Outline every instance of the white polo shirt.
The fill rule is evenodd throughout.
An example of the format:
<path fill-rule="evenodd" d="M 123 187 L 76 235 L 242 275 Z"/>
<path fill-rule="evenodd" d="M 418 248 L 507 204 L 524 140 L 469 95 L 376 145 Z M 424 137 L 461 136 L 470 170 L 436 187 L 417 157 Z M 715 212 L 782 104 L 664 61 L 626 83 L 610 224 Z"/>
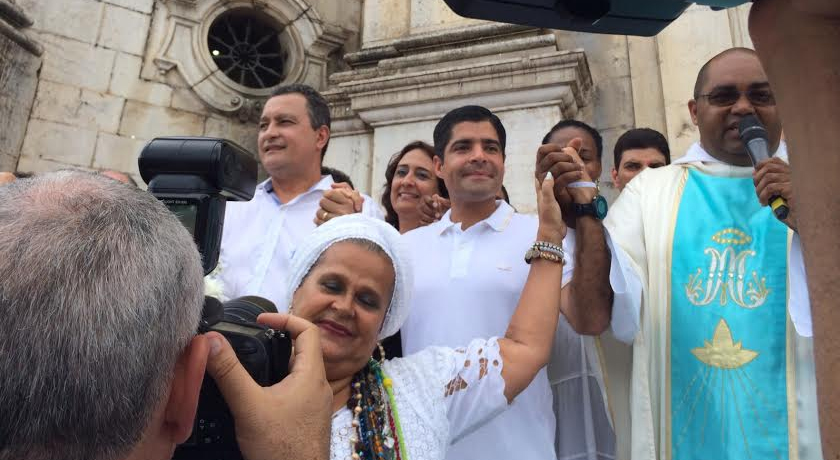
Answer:
<path fill-rule="evenodd" d="M 259 184 L 252 200 L 248 202 L 231 202 L 227 204 L 220 256 L 221 269 L 218 278 L 223 284 L 225 298 L 229 299 L 246 295 L 258 295 L 274 302 L 280 312 L 287 311 L 288 305 L 281 305 L 285 298 L 286 275 L 289 269 L 291 259 L 300 242 L 316 228 L 314 218 L 324 191 L 329 190 L 334 182 L 331 176 L 325 175 L 311 189 L 283 204 L 272 190 L 270 178 Z M 364 201 L 362 213 L 367 216 L 383 219 L 383 214 L 380 208 L 369 196 L 363 195 Z"/>
<path fill-rule="evenodd" d="M 403 354 L 408 355 L 434 345 L 454 347 L 467 345 L 473 339 L 504 335 L 527 278 L 529 267 L 524 261 L 524 255 L 536 238 L 538 223 L 536 216 L 519 214 L 504 201 L 497 201 L 497 209 L 491 216 L 463 231 L 460 224 L 452 223 L 449 211 L 438 222 L 403 235 L 411 252 L 415 276 L 415 284 L 410 314 L 402 329 Z M 552 393 L 546 373 L 543 368 L 525 391 L 518 395 L 507 411 L 480 428 L 452 444 L 446 458 L 452 460 L 485 459 L 549 460 L 555 458 L 555 417 L 552 407 Z M 567 261 L 563 276 L 564 285 L 571 279 L 574 257 L 572 249 L 564 243 Z"/>

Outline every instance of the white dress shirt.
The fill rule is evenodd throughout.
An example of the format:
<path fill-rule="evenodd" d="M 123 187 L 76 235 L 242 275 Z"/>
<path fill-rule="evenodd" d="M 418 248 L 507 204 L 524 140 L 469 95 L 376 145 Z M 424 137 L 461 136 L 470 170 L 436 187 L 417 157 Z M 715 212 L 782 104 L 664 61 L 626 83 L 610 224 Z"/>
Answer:
<path fill-rule="evenodd" d="M 230 299 L 241 296 L 252 295 L 263 297 L 274 302 L 280 312 L 288 311 L 288 306 L 280 304 L 285 297 L 285 278 L 293 255 L 300 242 L 316 228 L 314 221 L 324 191 L 329 190 L 334 182 L 331 176 L 326 175 L 306 192 L 283 204 L 273 191 L 270 178 L 258 185 L 253 199 L 248 202 L 231 202 L 227 204 L 220 256 L 220 271 L 218 278 L 223 284 L 225 298 Z M 380 208 L 369 196 L 363 195 L 364 201 L 362 213 L 367 216 L 383 219 L 383 214 Z"/>
<path fill-rule="evenodd" d="M 402 329 L 403 352 L 407 356 L 430 346 L 458 347 L 469 343 L 473 339 L 504 335 L 527 278 L 529 267 L 524 261 L 524 255 L 536 238 L 538 222 L 535 216 L 519 214 L 504 202 L 498 201 L 497 209 L 491 216 L 463 231 L 460 224 L 451 222 L 449 211 L 437 223 L 403 234 L 414 263 L 415 286 L 410 315 Z M 485 459 L 554 460 L 555 418 L 552 406 L 552 394 L 544 368 L 529 386 L 516 398 L 507 411 L 480 428 L 458 440 L 451 446 L 446 458 L 452 460 Z M 571 279 L 574 256 L 564 241 L 564 249 L 568 263 L 564 269 L 564 283 Z"/>

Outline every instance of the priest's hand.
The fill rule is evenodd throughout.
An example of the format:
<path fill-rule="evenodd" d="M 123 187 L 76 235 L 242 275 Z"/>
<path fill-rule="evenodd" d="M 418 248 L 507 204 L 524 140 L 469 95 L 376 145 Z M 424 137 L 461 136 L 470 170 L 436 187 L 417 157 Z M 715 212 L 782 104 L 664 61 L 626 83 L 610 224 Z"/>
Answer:
<path fill-rule="evenodd" d="M 793 202 L 794 196 L 791 178 L 791 168 L 789 164 L 778 158 L 772 158 L 761 162 L 756 167 L 753 177 L 757 195 L 760 202 L 763 206 L 767 206 L 771 197 L 776 196 L 780 196 L 785 199 L 790 210 L 787 218 L 783 222 L 794 231 L 798 230 L 796 209 Z"/>
<path fill-rule="evenodd" d="M 450 208 L 450 200 L 442 197 L 436 194 L 430 196 L 428 195 L 422 197 L 418 208 L 420 216 L 420 222 L 423 226 L 431 224 L 439 220 Z"/>
<path fill-rule="evenodd" d="M 345 183 L 335 183 L 330 190 L 325 191 L 319 203 L 319 208 L 316 212 L 314 222 L 318 226 L 333 218 L 338 216 L 361 212 L 365 201 L 359 192 L 351 188 L 349 184 Z"/>

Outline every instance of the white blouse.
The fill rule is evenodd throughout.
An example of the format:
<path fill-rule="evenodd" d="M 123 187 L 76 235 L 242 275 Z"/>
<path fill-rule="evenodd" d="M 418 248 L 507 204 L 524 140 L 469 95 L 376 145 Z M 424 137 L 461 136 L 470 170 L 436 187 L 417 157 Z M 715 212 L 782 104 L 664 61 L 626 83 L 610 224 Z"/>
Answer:
<path fill-rule="evenodd" d="M 489 340 L 475 339 L 465 348 L 430 347 L 407 357 L 387 360 L 383 366 L 384 374 L 392 379 L 394 399 L 403 436 L 402 440 L 408 452 L 403 458 L 407 460 L 443 460 L 450 443 L 466 435 L 506 409 L 508 405 L 504 393 L 504 381 L 501 376 L 502 362 L 497 339 L 493 338 Z M 352 413 L 346 406 L 333 414 L 331 441 L 331 460 L 350 460 L 352 454 L 349 441 L 355 430 L 351 425 Z"/>

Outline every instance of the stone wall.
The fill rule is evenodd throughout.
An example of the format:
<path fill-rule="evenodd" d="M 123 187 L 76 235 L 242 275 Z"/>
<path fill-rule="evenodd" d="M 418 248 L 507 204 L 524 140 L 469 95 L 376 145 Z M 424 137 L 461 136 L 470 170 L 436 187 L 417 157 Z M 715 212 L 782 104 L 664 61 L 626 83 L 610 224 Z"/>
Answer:
<path fill-rule="evenodd" d="M 32 16 L 34 34 L 45 49 L 34 105 L 22 145 L 18 170 L 39 172 L 68 167 L 91 169 L 114 169 L 127 172 L 139 179 L 136 158 L 146 141 L 160 135 L 200 135 L 225 137 L 256 153 L 256 117 L 265 96 L 258 91 L 241 92 L 219 83 L 214 67 L 200 75 L 203 50 L 207 15 L 222 8 L 253 5 L 251 1 L 193 0 L 64 0 L 60 2 L 37 0 L 16 0 Z M 265 11 L 277 12 L 278 21 L 294 29 L 300 53 L 295 81 L 305 81 L 322 88 L 329 71 L 342 67 L 339 56 L 358 48 L 361 19 L 361 0 L 334 2 L 319 0 L 309 3 L 299 0 L 269 0 L 264 6 Z M 180 33 L 188 30 L 187 42 L 179 41 Z M 216 79 L 215 87 L 207 84 Z"/>
<path fill-rule="evenodd" d="M 604 138 L 603 172 L 601 178 L 602 192 L 609 200 L 618 195 L 611 182 L 612 152 L 616 140 L 626 130 L 636 127 L 650 127 L 661 131 L 669 139 L 674 159 L 680 156 L 699 136 L 688 115 L 687 105 L 697 72 L 704 62 L 716 53 L 733 46 L 751 46 L 746 26 L 749 5 L 718 12 L 694 5 L 655 38 L 601 35 L 556 31 L 557 49 L 566 50 L 580 49 L 585 53 L 593 81 L 592 100 L 573 115 L 597 128 Z M 415 34 L 464 29 L 484 22 L 458 17 L 443 2 L 438 0 L 366 0 L 365 5 L 365 22 L 362 34 L 364 48 L 387 46 L 392 41 Z M 539 120 L 540 125 L 550 126 L 562 118 L 560 112 L 540 115 L 551 116 L 552 120 Z M 519 185 L 506 182 L 508 188 L 519 189 Z M 414 137 L 424 138 L 429 133 L 419 132 Z"/>
<path fill-rule="evenodd" d="M 0 0 L 0 120 L 4 121 L 0 134 L 0 171 L 16 171 L 21 146 L 23 142 L 37 84 L 37 72 L 41 65 L 42 47 L 32 38 L 27 30 L 32 20 L 12 1 Z"/>
<path fill-rule="evenodd" d="M 565 117 L 576 117 L 597 126 L 605 139 L 603 191 L 610 198 L 616 196 L 609 179 L 614 141 L 627 128 L 649 126 L 666 133 L 676 158 L 698 137 L 685 109 L 696 71 L 712 55 L 729 46 L 750 46 L 746 25 L 747 6 L 719 12 L 695 6 L 655 38 L 646 38 L 554 32 L 554 43 L 546 43 L 547 33 L 501 28 L 498 37 L 459 39 L 459 34 L 482 27 L 502 26 L 458 17 L 440 0 L 268 0 L 263 5 L 297 29 L 294 41 L 306 58 L 296 68 L 297 81 L 305 81 L 329 92 L 344 84 L 343 94 L 355 93 L 353 100 L 335 99 L 337 127 L 325 163 L 347 171 L 362 190 L 375 194 L 382 186 L 384 166 L 391 154 L 411 139 L 431 139 L 432 113 L 444 106 L 432 96 L 425 107 L 419 98 L 407 105 L 422 108 L 423 116 L 404 112 L 394 100 L 377 99 L 376 87 L 352 84 L 392 74 L 427 73 L 443 66 L 484 67 L 505 59 L 528 59 L 541 53 L 580 50 L 592 85 L 573 108 L 519 107 L 532 123 L 521 123 L 510 102 L 492 100 L 510 123 L 512 146 L 516 150 L 506 184 L 520 206 L 531 207 L 531 183 L 522 178 L 540 132 Z M 255 152 L 255 117 L 266 94 L 240 92 L 216 81 L 202 66 L 196 38 L 202 31 L 202 18 L 221 7 L 253 4 L 244 0 L 67 0 L 60 2 L 14 0 L 34 21 L 29 33 L 45 50 L 33 106 L 34 76 L 40 62 L 35 58 L 2 67 L 30 77 L 28 83 L 12 86 L 16 110 L 6 119 L 18 121 L 3 133 L 0 166 L 38 172 L 70 166 L 86 168 L 113 168 L 137 175 L 135 157 L 147 139 L 163 135 L 202 135 L 228 137 Z M 419 92 L 426 84 L 421 79 L 404 87 Z M 498 78 L 486 91 L 490 95 L 501 90 Z M 0 58 L 10 61 L 24 55 L 2 53 Z M 440 36 L 452 41 L 448 46 L 440 45 Z M 385 115 L 392 118 L 389 122 L 375 121 Z"/>

